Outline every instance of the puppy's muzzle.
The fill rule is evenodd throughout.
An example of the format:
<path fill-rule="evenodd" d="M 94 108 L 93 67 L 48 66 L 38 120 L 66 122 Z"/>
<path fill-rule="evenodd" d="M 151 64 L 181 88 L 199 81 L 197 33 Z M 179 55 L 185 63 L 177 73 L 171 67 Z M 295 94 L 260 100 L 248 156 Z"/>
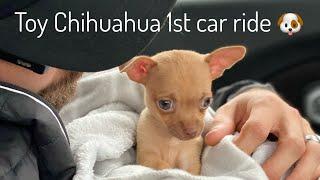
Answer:
<path fill-rule="evenodd" d="M 201 130 L 200 126 L 199 125 L 198 121 L 197 121 L 193 123 L 187 123 L 189 124 L 182 122 L 181 121 L 180 126 L 182 131 L 184 135 L 187 139 L 191 139 L 199 135 L 199 133 Z"/>
<path fill-rule="evenodd" d="M 197 134 L 198 130 L 197 132 L 197 129 L 193 128 L 184 128 L 183 131 L 186 136 L 190 138 L 194 138 Z"/>

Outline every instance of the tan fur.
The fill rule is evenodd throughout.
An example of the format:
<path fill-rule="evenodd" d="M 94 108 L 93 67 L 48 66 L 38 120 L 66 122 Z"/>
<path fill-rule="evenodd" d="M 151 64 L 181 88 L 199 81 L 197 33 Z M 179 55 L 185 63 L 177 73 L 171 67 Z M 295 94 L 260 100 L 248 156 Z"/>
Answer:
<path fill-rule="evenodd" d="M 242 59 L 245 48 L 240 49 L 241 57 L 237 54 L 240 47 L 236 47 L 234 51 L 230 51 L 229 59 L 223 60 L 222 55 L 225 50 L 219 51 L 214 54 L 203 55 L 192 51 L 180 50 L 173 50 L 160 53 L 152 57 L 140 56 L 136 57 L 125 67 L 121 67 L 122 71 L 127 72 L 129 78 L 137 82 L 142 83 L 145 87 L 145 101 L 146 107 L 141 114 L 137 128 L 137 162 L 142 165 L 153 168 L 158 170 L 172 168 L 177 168 L 185 170 L 192 174 L 199 175 L 201 167 L 200 156 L 202 151 L 203 141 L 201 134 L 204 128 L 204 117 L 206 110 L 200 109 L 201 100 L 205 97 L 212 97 L 211 87 L 213 79 L 217 79 L 211 74 L 217 74 L 218 77 L 222 74 L 212 73 L 209 65 L 211 61 L 207 59 L 213 57 L 218 57 L 216 64 L 221 73 L 235 63 L 235 60 L 229 61 L 236 55 L 237 60 Z M 158 107 L 158 99 L 169 98 L 174 100 L 175 104 L 175 109 L 171 112 L 165 112 Z M 196 135 L 192 136 L 185 133 L 185 128 L 191 128 L 196 131 Z"/>
<path fill-rule="evenodd" d="M 176 168 L 183 169 L 193 174 L 200 174 L 200 157 L 203 141 L 200 135 L 204 126 L 203 120 L 205 111 L 199 110 L 200 98 L 205 94 L 211 96 L 211 82 L 210 71 L 207 63 L 203 60 L 204 56 L 190 51 L 179 51 L 176 50 L 158 54 L 151 58 L 157 62 L 157 67 L 151 70 L 150 75 L 147 80 L 145 86 L 146 87 L 145 100 L 147 108 L 142 113 L 138 124 L 137 133 L 137 163 L 157 169 Z M 171 97 L 177 100 L 176 106 L 180 108 L 172 113 L 162 113 L 154 102 L 161 97 Z M 199 135 L 193 139 L 184 141 L 172 135 L 174 133 L 181 138 L 185 138 L 182 131 L 181 122 L 192 126 L 196 126 Z"/>

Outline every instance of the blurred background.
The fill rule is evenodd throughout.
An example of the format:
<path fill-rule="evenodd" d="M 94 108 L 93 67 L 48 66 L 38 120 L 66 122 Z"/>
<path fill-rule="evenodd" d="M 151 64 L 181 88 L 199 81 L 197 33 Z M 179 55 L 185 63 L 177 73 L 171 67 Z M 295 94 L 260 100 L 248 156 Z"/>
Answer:
<path fill-rule="evenodd" d="M 203 53 L 207 53 L 218 47 L 235 44 L 242 44 L 248 47 L 248 54 L 244 61 L 238 64 L 230 70 L 225 73 L 223 77 L 214 82 L 213 90 L 217 89 L 243 79 L 250 79 L 273 84 L 279 93 L 291 104 L 299 109 L 305 117 L 309 120 L 316 131 L 320 133 L 320 29 L 319 10 L 320 4 L 320 0 L 249 0 L 179 0 L 172 14 L 172 18 L 182 18 L 185 12 L 191 20 L 189 25 L 191 32 L 176 33 L 167 31 L 167 27 L 160 33 L 149 47 L 143 54 L 151 55 L 160 51 L 172 49 L 188 49 L 197 51 Z M 206 19 L 215 18 L 226 18 L 230 20 L 237 18 L 243 18 L 242 13 L 246 13 L 245 19 L 255 18 L 257 10 L 259 13 L 259 19 L 266 18 L 271 20 L 271 31 L 267 33 L 261 32 L 249 33 L 251 32 L 233 32 L 233 28 L 232 23 L 225 23 L 223 32 L 205 33 L 201 33 L 195 29 L 197 19 L 202 18 Z M 304 24 L 301 31 L 291 36 L 281 32 L 277 24 L 279 17 L 283 14 L 289 12 L 297 13 L 302 17 Z"/>

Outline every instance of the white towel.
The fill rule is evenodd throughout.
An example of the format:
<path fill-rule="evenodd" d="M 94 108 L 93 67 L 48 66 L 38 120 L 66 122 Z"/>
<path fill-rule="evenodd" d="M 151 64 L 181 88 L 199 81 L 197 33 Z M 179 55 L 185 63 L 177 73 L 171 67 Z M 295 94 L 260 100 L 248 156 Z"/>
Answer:
<path fill-rule="evenodd" d="M 66 128 L 69 135 L 72 152 L 76 161 L 77 169 L 74 179 L 78 180 L 109 179 L 199 179 L 250 179 L 254 180 L 267 179 L 266 175 L 259 164 L 263 162 L 273 151 L 275 144 L 270 142 L 261 148 L 251 157 L 239 150 L 232 142 L 233 136 L 231 135 L 226 137 L 217 145 L 213 147 L 205 147 L 202 157 L 202 165 L 201 176 L 194 176 L 184 171 L 176 169 L 169 169 L 158 171 L 135 164 L 135 152 L 133 148 L 135 143 L 136 127 L 137 121 L 140 113 L 144 107 L 143 96 L 143 87 L 135 82 L 130 81 L 126 75 L 121 73 L 116 69 L 86 75 L 79 81 L 76 96 L 71 102 L 62 109 L 60 114 L 63 120 L 67 124 Z M 206 115 L 206 120 L 212 120 L 213 114 L 211 108 Z"/>

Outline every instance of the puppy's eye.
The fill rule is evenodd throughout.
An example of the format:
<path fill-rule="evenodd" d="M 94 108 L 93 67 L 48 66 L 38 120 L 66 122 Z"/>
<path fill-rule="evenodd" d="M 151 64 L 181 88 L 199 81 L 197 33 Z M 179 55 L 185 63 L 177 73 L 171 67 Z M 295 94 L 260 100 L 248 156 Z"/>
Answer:
<path fill-rule="evenodd" d="M 203 110 L 208 108 L 211 104 L 213 100 L 213 98 L 211 97 L 206 97 L 201 100 L 200 108 L 203 109 Z"/>
<path fill-rule="evenodd" d="M 168 99 L 162 99 L 157 102 L 159 108 L 163 110 L 164 111 L 169 112 L 173 110 L 174 108 L 174 104 L 172 100 Z"/>
<path fill-rule="evenodd" d="M 288 25 L 289 24 L 285 23 L 285 27 L 288 27 Z"/>

